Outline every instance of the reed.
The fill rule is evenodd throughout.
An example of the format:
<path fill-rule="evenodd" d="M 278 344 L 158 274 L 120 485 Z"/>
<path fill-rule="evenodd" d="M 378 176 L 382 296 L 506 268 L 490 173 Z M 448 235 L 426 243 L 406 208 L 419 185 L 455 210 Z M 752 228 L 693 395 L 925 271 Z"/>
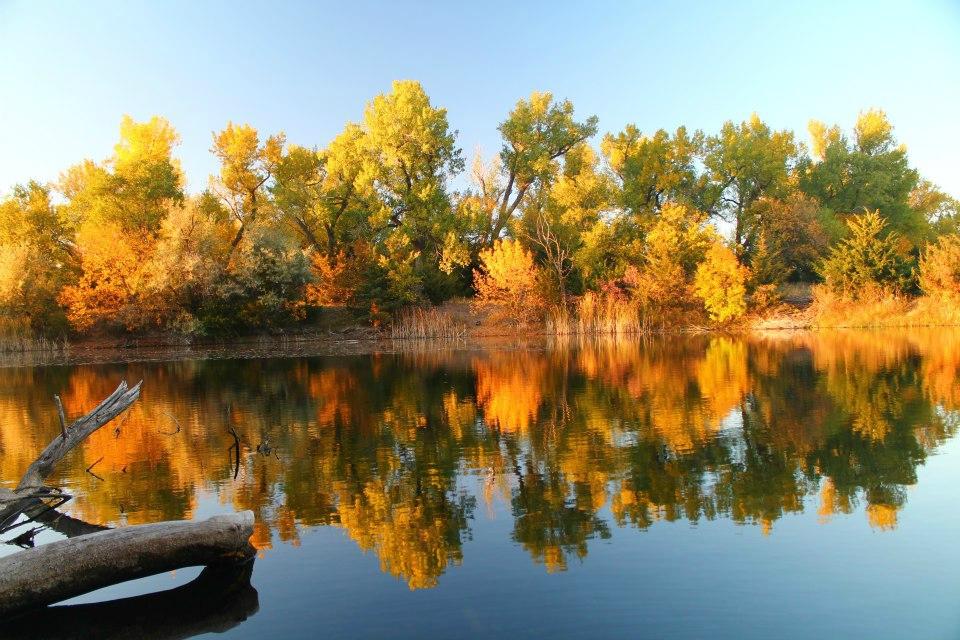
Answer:
<path fill-rule="evenodd" d="M 66 337 L 50 338 L 33 333 L 24 323 L 7 317 L 0 317 L 0 354 L 38 353 L 45 355 L 63 355 L 69 351 L 69 344 Z"/>
<path fill-rule="evenodd" d="M 467 324 L 459 319 L 448 309 L 441 307 L 434 308 L 410 308 L 402 310 L 395 317 L 390 328 L 391 338 L 398 339 L 456 338 L 461 339 L 467 336 Z"/>
<path fill-rule="evenodd" d="M 547 316 L 546 325 L 548 332 L 557 335 L 583 335 L 596 334 L 619 335 L 632 335 L 648 333 L 657 330 L 658 323 L 652 322 L 652 317 L 636 302 L 610 295 L 587 292 L 576 301 L 572 311 L 563 306 L 554 308 Z"/>

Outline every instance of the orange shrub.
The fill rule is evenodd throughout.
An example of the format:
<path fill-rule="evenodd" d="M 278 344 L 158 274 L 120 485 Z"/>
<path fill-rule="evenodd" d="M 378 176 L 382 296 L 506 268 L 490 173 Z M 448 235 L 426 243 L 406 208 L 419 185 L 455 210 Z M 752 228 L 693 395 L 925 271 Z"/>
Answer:
<path fill-rule="evenodd" d="M 920 261 L 919 279 L 920 287 L 926 295 L 956 299 L 960 299 L 960 234 L 948 234 L 940 237 L 937 242 L 929 244 Z"/>
<path fill-rule="evenodd" d="M 115 226 L 107 225 L 82 233 L 81 276 L 77 284 L 64 287 L 59 296 L 59 301 L 66 309 L 67 317 L 72 327 L 79 331 L 85 331 L 99 324 L 111 324 L 132 328 L 143 321 L 131 307 L 141 290 L 145 275 L 144 266 L 151 251 L 150 240 L 121 233 Z"/>
<path fill-rule="evenodd" d="M 335 256 L 314 253 L 310 258 L 313 280 L 306 288 L 306 301 L 309 306 L 342 306 L 356 303 L 358 293 L 362 287 L 374 258 L 370 246 L 365 243 L 357 242 L 351 248 L 349 253 L 341 249 Z"/>
<path fill-rule="evenodd" d="M 478 302 L 482 305 L 492 305 L 502 309 L 509 320 L 521 324 L 533 320 L 542 313 L 545 302 L 541 289 L 541 270 L 536 264 L 532 255 L 517 242 L 512 240 L 498 240 L 492 248 L 480 252 L 481 268 L 474 271 L 474 281 Z"/>

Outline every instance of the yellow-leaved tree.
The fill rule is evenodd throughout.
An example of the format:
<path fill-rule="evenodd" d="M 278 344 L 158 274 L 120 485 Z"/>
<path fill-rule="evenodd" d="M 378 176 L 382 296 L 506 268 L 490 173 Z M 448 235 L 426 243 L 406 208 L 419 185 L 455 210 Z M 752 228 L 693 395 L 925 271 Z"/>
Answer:
<path fill-rule="evenodd" d="M 746 310 L 746 283 L 750 270 L 740 265 L 734 252 L 720 242 L 715 242 L 707 251 L 704 261 L 698 266 L 694 281 L 695 292 L 703 301 L 704 305 L 712 320 L 722 324 L 742 316 Z"/>
<path fill-rule="evenodd" d="M 543 311 L 544 299 L 541 290 L 541 271 L 531 255 L 517 240 L 497 240 L 493 247 L 479 252 L 480 268 L 474 271 L 474 284 L 480 305 L 499 307 L 510 321 L 520 324 L 534 320 Z"/>

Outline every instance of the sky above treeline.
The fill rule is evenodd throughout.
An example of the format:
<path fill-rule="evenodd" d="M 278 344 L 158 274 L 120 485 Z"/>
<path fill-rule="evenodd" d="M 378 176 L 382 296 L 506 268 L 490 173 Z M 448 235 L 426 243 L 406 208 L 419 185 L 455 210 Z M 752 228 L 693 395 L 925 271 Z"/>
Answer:
<path fill-rule="evenodd" d="M 773 3 L 666 2 L 337 2 L 55 2 L 0 0 L 0 195 L 26 179 L 53 180 L 70 165 L 87 158 L 99 161 L 111 154 L 124 113 L 141 121 L 158 114 L 170 120 L 183 138 L 177 152 L 193 193 L 203 189 L 218 166 L 210 153 L 211 135 L 229 121 L 250 123 L 265 133 L 286 132 L 289 142 L 323 147 L 349 121 L 359 121 L 366 102 L 398 79 L 419 79 L 435 105 L 445 107 L 468 160 L 479 146 L 488 155 L 499 150 L 498 126 L 517 100 L 538 89 L 572 100 L 579 116 L 598 115 L 601 134 L 634 122 L 645 132 L 684 125 L 714 133 L 728 118 L 739 122 L 755 111 L 773 127 L 793 129 L 804 143 L 811 117 L 850 130 L 860 110 L 875 106 L 886 110 L 919 173 L 960 197 L 960 116 L 960 0 Z"/>

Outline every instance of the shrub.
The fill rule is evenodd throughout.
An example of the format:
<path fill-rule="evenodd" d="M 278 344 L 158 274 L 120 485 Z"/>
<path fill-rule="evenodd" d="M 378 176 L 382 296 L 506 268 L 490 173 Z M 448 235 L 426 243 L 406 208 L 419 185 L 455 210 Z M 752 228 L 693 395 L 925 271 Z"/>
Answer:
<path fill-rule="evenodd" d="M 717 239 L 713 228 L 705 224 L 706 215 L 701 212 L 679 205 L 670 204 L 664 207 L 645 239 L 644 260 L 639 269 L 626 269 L 623 280 L 625 287 L 643 308 L 662 316 L 666 322 L 683 321 L 695 305 L 691 284 L 698 264 L 702 261 L 707 250 Z"/>
<path fill-rule="evenodd" d="M 789 274 L 780 252 L 772 243 L 768 242 L 766 233 L 762 232 L 756 244 L 756 248 L 751 258 L 750 267 L 750 276 L 747 286 L 749 293 L 750 306 L 757 310 L 765 310 L 775 306 L 781 301 L 779 293 L 779 286 L 783 284 Z"/>
<path fill-rule="evenodd" d="M 95 228 L 91 227 L 81 231 L 80 238 L 83 248 L 80 261 L 82 272 L 78 282 L 63 288 L 59 296 L 59 302 L 64 306 L 68 320 L 74 329 L 81 332 L 87 331 L 95 327 L 132 329 L 140 323 L 137 302 L 147 272 L 145 265 L 152 250 L 152 238 L 147 234 L 137 235 L 124 233 L 115 225 L 105 225 Z"/>
<path fill-rule="evenodd" d="M 712 320 L 719 323 L 725 323 L 743 315 L 746 310 L 746 282 L 749 275 L 749 270 L 740 265 L 734 253 L 723 244 L 716 242 L 708 250 L 705 259 L 698 267 L 694 282 L 696 293 L 703 300 L 704 305 Z"/>
<path fill-rule="evenodd" d="M 494 305 L 502 308 L 508 319 L 518 324 L 522 324 L 533 320 L 542 313 L 544 304 L 541 271 L 534 261 L 533 256 L 514 240 L 497 240 L 492 248 L 480 252 L 479 259 L 481 264 L 480 268 L 474 271 L 474 283 L 479 303 L 483 305 Z"/>
<path fill-rule="evenodd" d="M 855 216 L 847 221 L 849 235 L 833 248 L 821 266 L 821 273 L 828 288 L 839 296 L 856 299 L 866 291 L 880 290 L 895 293 L 903 291 L 910 287 L 911 273 L 910 264 L 901 246 L 899 233 L 886 230 L 887 223 L 876 210 Z"/>
<path fill-rule="evenodd" d="M 954 300 L 960 300 L 960 234 L 951 234 L 940 237 L 937 242 L 929 244 L 920 261 L 919 276 L 919 283 L 922 290 L 926 295 Z"/>
<path fill-rule="evenodd" d="M 304 318 L 305 312 L 304 306 L 305 288 L 310 280 L 310 270 L 307 258 L 299 249 L 291 247 L 285 238 L 273 237 L 269 234 L 262 234 L 252 240 L 251 245 L 236 253 L 229 266 L 210 271 L 205 282 L 201 283 L 200 304 L 195 314 L 200 323 L 201 331 L 208 334 L 229 333 L 249 327 L 277 328 Z"/>
<path fill-rule="evenodd" d="M 335 255 L 312 254 L 310 260 L 313 281 L 306 287 L 306 303 L 313 306 L 339 306 L 352 304 L 357 301 L 358 293 L 363 287 L 365 278 L 370 272 L 374 259 L 369 244 L 357 242 L 351 249 L 350 253 L 341 250 Z"/>

